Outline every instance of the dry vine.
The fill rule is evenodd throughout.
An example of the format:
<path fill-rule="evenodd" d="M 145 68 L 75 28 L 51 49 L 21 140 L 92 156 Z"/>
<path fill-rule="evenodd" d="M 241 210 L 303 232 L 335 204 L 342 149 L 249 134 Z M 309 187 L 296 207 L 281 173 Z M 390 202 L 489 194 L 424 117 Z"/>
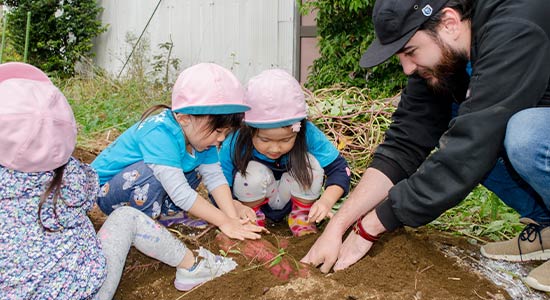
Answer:
<path fill-rule="evenodd" d="M 368 90 L 355 87 L 347 88 L 336 87 L 317 90 L 313 92 L 305 89 L 308 96 L 308 103 L 310 111 L 310 118 L 335 144 L 342 155 L 348 160 L 352 173 L 352 184 L 356 183 L 372 159 L 373 154 L 378 144 L 383 141 L 385 131 L 389 126 L 392 114 L 399 96 L 386 99 L 372 99 L 368 97 Z"/>

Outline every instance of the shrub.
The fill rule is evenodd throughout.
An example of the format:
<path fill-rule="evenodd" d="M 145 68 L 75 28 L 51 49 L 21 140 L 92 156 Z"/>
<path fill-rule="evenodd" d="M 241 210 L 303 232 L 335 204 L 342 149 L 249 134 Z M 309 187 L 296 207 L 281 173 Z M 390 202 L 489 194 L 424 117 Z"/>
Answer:
<path fill-rule="evenodd" d="M 24 52 L 26 31 L 27 12 L 31 12 L 31 26 L 29 38 L 28 62 L 48 72 L 56 72 L 63 76 L 69 76 L 74 74 L 74 65 L 83 56 L 92 56 L 92 39 L 106 30 L 97 17 L 103 8 L 98 7 L 95 0 L 5 0 L 1 3 L 10 7 L 8 25 L 12 46 L 22 56 Z"/>
<path fill-rule="evenodd" d="M 310 70 L 306 86 L 313 90 L 332 86 L 338 84 L 347 87 L 353 86 L 360 87 L 368 87 L 373 97 L 386 97 L 397 93 L 405 83 L 405 77 L 398 62 L 395 58 L 376 67 L 367 70 L 360 67 L 359 62 L 361 56 L 375 37 L 372 21 L 372 9 L 374 4 L 374 0 L 316 0 L 304 2 L 301 8 L 303 14 L 315 10 L 317 11 L 317 32 L 319 43 L 320 57 L 315 60 Z"/>

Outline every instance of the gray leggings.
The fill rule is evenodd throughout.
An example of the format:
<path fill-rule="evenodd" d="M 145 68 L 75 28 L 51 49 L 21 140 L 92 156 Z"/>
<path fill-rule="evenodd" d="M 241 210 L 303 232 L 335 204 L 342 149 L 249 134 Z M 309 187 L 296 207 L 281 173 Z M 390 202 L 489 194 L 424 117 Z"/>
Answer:
<path fill-rule="evenodd" d="M 120 207 L 111 213 L 101 228 L 98 234 L 107 263 L 107 277 L 96 298 L 110 300 L 114 295 L 118 286 L 122 273 L 127 255 L 131 246 L 135 246 L 138 250 L 147 255 L 171 266 L 176 267 L 183 259 L 188 249 L 181 241 L 177 239 L 164 227 L 160 225 L 143 213 L 131 207 Z"/>

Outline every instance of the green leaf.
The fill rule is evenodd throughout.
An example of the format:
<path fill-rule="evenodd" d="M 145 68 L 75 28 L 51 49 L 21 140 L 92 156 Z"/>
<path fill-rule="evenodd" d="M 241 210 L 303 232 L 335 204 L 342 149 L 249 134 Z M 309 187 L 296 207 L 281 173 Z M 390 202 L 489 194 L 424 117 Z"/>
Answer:
<path fill-rule="evenodd" d="M 277 256 L 269 265 L 269 267 L 272 267 L 278 264 L 282 261 L 282 256 Z"/>

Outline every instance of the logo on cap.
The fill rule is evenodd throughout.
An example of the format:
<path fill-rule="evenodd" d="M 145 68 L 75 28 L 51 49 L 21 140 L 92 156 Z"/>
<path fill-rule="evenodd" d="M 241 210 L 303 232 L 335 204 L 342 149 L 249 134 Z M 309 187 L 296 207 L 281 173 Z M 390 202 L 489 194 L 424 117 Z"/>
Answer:
<path fill-rule="evenodd" d="M 426 16 L 428 17 L 429 16 L 433 13 L 433 9 L 429 4 L 425 6 L 422 9 L 422 13 Z"/>

